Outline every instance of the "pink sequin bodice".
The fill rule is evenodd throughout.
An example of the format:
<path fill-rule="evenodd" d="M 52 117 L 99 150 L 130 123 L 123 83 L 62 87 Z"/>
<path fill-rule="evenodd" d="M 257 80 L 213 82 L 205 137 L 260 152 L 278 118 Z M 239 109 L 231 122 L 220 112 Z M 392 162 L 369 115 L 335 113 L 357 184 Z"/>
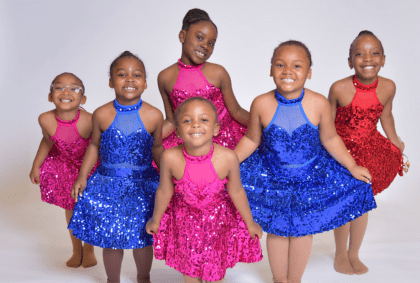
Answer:
<path fill-rule="evenodd" d="M 191 97 L 200 96 L 209 100 L 216 106 L 218 117 L 218 121 L 220 125 L 219 135 L 214 137 L 213 141 L 225 147 L 232 149 L 236 146 L 239 141 L 246 133 L 246 127 L 234 120 L 227 110 L 224 100 L 223 94 L 220 89 L 209 83 L 201 71 L 203 64 L 197 65 L 185 65 L 178 59 L 179 74 L 175 85 L 169 96 L 169 98 L 173 112 L 175 112 L 179 105 L 184 101 Z M 182 138 L 177 138 L 175 133 L 174 133 L 163 140 L 163 144 L 166 149 L 183 143 Z"/>
<path fill-rule="evenodd" d="M 73 120 L 62 120 L 56 114 L 57 126 L 55 134 L 49 139 L 54 143 L 40 168 L 40 179 L 41 197 L 43 201 L 56 205 L 65 209 L 73 210 L 74 204 L 74 200 L 70 195 L 72 185 L 76 180 L 87 148 L 90 142 L 91 138 L 86 138 L 81 137 L 76 127 L 80 114 L 80 109 Z"/>

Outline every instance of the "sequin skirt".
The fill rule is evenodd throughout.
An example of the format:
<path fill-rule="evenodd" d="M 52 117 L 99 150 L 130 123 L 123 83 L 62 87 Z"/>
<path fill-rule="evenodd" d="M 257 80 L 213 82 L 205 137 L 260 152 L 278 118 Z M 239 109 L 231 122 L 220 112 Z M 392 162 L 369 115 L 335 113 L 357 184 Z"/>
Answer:
<path fill-rule="evenodd" d="M 381 192 L 387 188 L 395 178 L 397 174 L 403 176 L 403 158 L 400 150 L 386 138 L 377 131 L 375 130 L 373 134 L 366 137 L 362 137 L 358 139 L 349 137 L 350 138 L 342 138 L 347 148 L 355 160 L 358 166 L 362 166 L 367 168 L 372 176 L 372 188 L 375 195 Z"/>
<path fill-rule="evenodd" d="M 242 218 L 227 195 L 224 199 L 204 208 L 193 207 L 185 203 L 178 195 L 174 195 L 161 221 L 158 234 L 154 234 L 154 249 L 156 259 L 166 260 L 166 265 L 171 266 L 185 275 L 192 277 L 199 277 L 206 281 L 217 281 L 223 279 L 227 268 L 231 268 L 238 262 L 259 262 L 262 258 L 261 247 L 258 238 L 252 239 Z"/>
<path fill-rule="evenodd" d="M 241 164 L 241 178 L 248 197 L 254 220 L 259 223 L 265 232 L 286 237 L 292 236 L 297 237 L 324 232 L 339 227 L 369 211 L 376 208 L 372 190 L 370 185 L 356 179 L 342 166 L 336 161 L 323 149 L 313 161 L 301 167 L 279 167 L 276 160 L 265 154 L 259 149 Z"/>
<path fill-rule="evenodd" d="M 143 172 L 143 176 L 148 176 L 141 179 L 135 179 L 131 177 L 105 176 L 98 172 L 108 172 L 100 167 L 88 180 L 87 186 L 75 206 L 73 215 L 68 228 L 73 231 L 73 235 L 87 243 L 104 248 L 123 249 L 132 249 L 141 248 L 152 245 L 153 241 L 152 236 L 146 233 L 145 227 L 146 223 L 152 215 L 154 205 L 155 193 L 159 180 L 157 173 L 153 168 L 147 172 Z M 135 171 L 131 176 L 139 175 Z"/>

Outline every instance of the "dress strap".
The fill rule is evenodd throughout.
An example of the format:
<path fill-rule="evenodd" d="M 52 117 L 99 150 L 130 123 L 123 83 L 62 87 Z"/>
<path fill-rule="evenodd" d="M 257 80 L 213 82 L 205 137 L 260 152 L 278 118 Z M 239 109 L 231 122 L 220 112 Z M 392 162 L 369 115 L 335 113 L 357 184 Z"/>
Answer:
<path fill-rule="evenodd" d="M 78 111 L 75 118 L 71 120 L 63 120 L 58 117 L 57 112 L 55 112 L 55 116 L 58 124 L 61 125 L 71 125 L 76 124 L 80 116 L 80 110 L 78 110 Z"/>
<path fill-rule="evenodd" d="M 138 103 L 134 105 L 122 105 L 118 103 L 116 99 L 115 99 L 113 103 L 114 107 L 115 108 L 117 112 L 133 112 L 137 111 L 141 108 L 142 104 L 142 99 L 140 99 Z"/>
<path fill-rule="evenodd" d="M 200 163 L 206 161 L 211 160 L 214 151 L 214 147 L 213 143 L 210 150 L 206 155 L 200 156 L 195 156 L 189 155 L 186 151 L 184 146 L 183 149 L 183 153 L 187 162 Z"/>
<path fill-rule="evenodd" d="M 378 84 L 378 77 L 375 81 L 375 82 L 369 85 L 365 85 L 359 82 L 356 77 L 357 76 L 353 75 L 353 83 L 356 89 L 367 92 L 377 88 Z"/>
<path fill-rule="evenodd" d="M 278 102 L 278 103 L 282 104 L 286 104 L 290 105 L 298 103 L 302 101 L 304 95 L 305 89 L 302 90 L 301 94 L 298 98 L 294 99 L 287 99 L 280 94 L 276 88 L 275 92 L 275 96 Z"/>
<path fill-rule="evenodd" d="M 178 66 L 180 70 L 188 70 L 197 69 L 201 69 L 204 63 L 197 65 L 187 65 L 181 62 L 181 59 L 178 59 Z"/>

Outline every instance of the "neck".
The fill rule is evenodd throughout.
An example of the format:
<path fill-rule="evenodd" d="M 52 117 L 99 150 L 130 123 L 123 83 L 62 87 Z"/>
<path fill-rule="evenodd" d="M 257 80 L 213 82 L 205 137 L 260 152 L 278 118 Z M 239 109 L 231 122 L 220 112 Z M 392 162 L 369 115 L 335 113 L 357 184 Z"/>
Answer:
<path fill-rule="evenodd" d="M 356 79 L 362 84 L 367 85 L 373 84 L 373 83 L 377 80 L 378 76 L 376 76 L 373 78 L 363 78 L 359 76 L 357 75 L 359 74 L 355 74 Z"/>
<path fill-rule="evenodd" d="M 291 100 L 299 98 L 302 93 L 302 90 L 304 89 L 303 87 L 298 90 L 297 90 L 290 92 L 286 92 L 277 88 L 277 91 L 285 98 L 289 100 Z"/>
<path fill-rule="evenodd" d="M 198 64 L 194 62 L 184 54 L 182 54 L 180 59 L 181 63 L 186 64 L 184 65 L 197 66 L 201 64 L 201 63 Z"/>
<path fill-rule="evenodd" d="M 137 104 L 140 100 L 142 98 L 140 97 L 133 99 L 127 99 L 119 97 L 116 97 L 116 102 L 117 100 L 118 104 L 126 106 L 133 105 Z"/>
<path fill-rule="evenodd" d="M 65 120 L 65 121 L 69 120 L 73 120 L 76 117 L 79 110 L 79 108 L 76 109 L 68 110 L 69 111 L 65 110 L 56 109 L 56 114 L 61 120 Z"/>
<path fill-rule="evenodd" d="M 210 152 L 211 148 L 213 144 L 212 139 L 211 141 L 205 144 L 198 147 L 197 147 L 190 145 L 184 143 L 184 146 L 185 150 L 189 155 L 194 156 L 203 156 Z"/>

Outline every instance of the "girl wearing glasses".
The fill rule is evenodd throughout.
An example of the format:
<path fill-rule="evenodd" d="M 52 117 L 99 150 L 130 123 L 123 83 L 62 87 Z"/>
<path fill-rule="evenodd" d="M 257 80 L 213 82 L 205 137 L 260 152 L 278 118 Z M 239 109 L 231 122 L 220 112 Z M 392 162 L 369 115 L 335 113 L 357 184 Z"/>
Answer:
<path fill-rule="evenodd" d="M 68 224 L 72 216 L 75 203 L 71 195 L 72 184 L 77 179 L 84 155 L 91 139 L 92 127 L 92 114 L 80 109 L 80 105 L 86 103 L 85 89 L 82 81 L 72 73 L 62 73 L 53 80 L 47 100 L 54 103 L 56 108 L 40 115 L 39 120 L 43 136 L 30 173 L 32 183 L 41 185 L 41 199 L 45 202 L 56 205 L 65 209 L 66 220 Z M 72 231 L 69 230 L 73 248 L 73 256 L 65 263 L 69 267 L 89 267 L 97 264 L 93 246 L 87 243 L 83 246 L 81 241 L 73 236 Z"/>

